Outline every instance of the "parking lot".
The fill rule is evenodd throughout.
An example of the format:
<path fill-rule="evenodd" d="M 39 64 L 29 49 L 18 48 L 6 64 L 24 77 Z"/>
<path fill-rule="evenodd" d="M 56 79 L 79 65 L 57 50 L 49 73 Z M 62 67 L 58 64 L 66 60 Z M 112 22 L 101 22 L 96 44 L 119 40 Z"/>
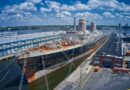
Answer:
<path fill-rule="evenodd" d="M 128 74 L 112 74 L 111 70 L 109 69 L 103 68 L 105 69 L 103 69 L 98 72 L 93 72 L 93 73 L 85 85 L 81 90 L 126 90 L 130 89 L 130 75 Z"/>

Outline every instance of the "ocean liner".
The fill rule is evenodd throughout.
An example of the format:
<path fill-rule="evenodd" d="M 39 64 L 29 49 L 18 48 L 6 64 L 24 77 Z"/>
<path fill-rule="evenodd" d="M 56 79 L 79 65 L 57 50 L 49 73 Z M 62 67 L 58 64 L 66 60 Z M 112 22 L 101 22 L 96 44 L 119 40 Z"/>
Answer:
<path fill-rule="evenodd" d="M 61 65 L 65 63 L 63 62 L 67 62 L 71 59 L 72 61 L 72 59 L 76 60 L 76 58 L 85 56 L 85 55 L 89 53 L 87 52 L 91 53 L 95 50 L 104 42 L 106 38 L 103 34 L 103 33 L 96 30 L 91 32 L 86 30 L 86 21 L 81 19 L 79 22 L 79 30 L 67 31 L 61 34 L 61 37 L 57 39 L 52 39 L 54 40 L 45 43 L 37 47 L 28 49 L 25 54 L 22 55 L 18 57 L 17 61 L 21 68 L 24 67 L 24 72 L 27 79 L 29 83 L 30 83 L 44 75 L 42 71 L 46 68 L 48 68 L 58 64 Z"/>
<path fill-rule="evenodd" d="M 95 30 L 92 31 L 86 30 L 86 20 L 82 19 L 80 19 L 79 22 L 78 29 L 76 29 L 76 25 L 74 25 L 74 30 L 64 31 L 62 31 L 38 33 L 31 34 L 17 35 L 15 37 L 9 36 L 6 41 L 3 41 L 3 42 L 0 46 L 2 52 L 0 52 L 1 58 L 3 58 L 3 56 L 14 56 L 16 59 L 16 61 L 21 68 L 23 77 L 25 76 L 28 82 L 29 83 L 30 83 L 41 77 L 45 75 L 44 72 L 44 70 L 51 67 L 53 68 L 53 66 L 63 65 L 67 62 L 78 60 L 84 56 L 93 52 L 106 40 L 107 36 L 105 36 L 102 32 Z"/>

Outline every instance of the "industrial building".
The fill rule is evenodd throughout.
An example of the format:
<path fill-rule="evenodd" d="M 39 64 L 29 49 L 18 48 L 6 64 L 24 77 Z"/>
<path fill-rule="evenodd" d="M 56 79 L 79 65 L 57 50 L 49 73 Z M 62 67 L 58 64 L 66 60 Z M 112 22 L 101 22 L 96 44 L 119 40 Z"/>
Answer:
<path fill-rule="evenodd" d="M 0 45 L 0 57 L 15 53 L 20 51 L 27 50 L 27 49 L 37 47 L 47 42 L 52 42 L 54 40 L 61 40 L 62 36 L 62 34 L 66 33 L 63 31 L 59 31 L 55 33 L 53 32 L 49 32 L 43 33 L 45 32 L 38 34 L 40 33 L 28 34 L 18 35 L 11 33 L 7 33 L 1 34 Z"/>
<path fill-rule="evenodd" d="M 93 58 L 92 64 L 94 65 L 98 65 L 102 67 L 112 68 L 115 67 L 122 67 L 123 62 L 122 55 L 121 40 L 119 36 L 118 38 L 118 35 L 113 33 L 113 34 L 110 35 L 108 40 L 99 50 Z"/>
<path fill-rule="evenodd" d="M 129 40 L 125 40 L 127 41 L 123 42 L 123 51 L 124 55 L 123 59 L 125 63 L 126 67 L 130 69 L 130 44 Z"/>

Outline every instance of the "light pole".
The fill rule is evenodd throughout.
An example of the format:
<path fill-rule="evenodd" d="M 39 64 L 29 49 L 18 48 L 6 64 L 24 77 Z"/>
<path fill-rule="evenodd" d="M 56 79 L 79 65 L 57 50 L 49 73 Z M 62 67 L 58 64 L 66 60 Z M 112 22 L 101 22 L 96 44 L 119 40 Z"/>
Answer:
<path fill-rule="evenodd" d="M 49 90 L 50 90 L 49 87 L 47 76 L 46 71 L 45 72 L 45 77 L 44 75 L 45 79 L 46 89 Z M 42 60 L 43 69 L 45 69 L 45 63 L 44 58 L 45 57 L 41 56 Z"/>
<path fill-rule="evenodd" d="M 20 80 L 20 84 L 19 85 L 18 90 L 22 90 L 22 86 L 24 77 L 24 73 L 26 72 L 26 65 L 27 61 L 26 58 L 28 57 L 29 53 L 30 52 L 27 52 L 22 55 L 25 55 L 23 63 L 22 72 Z"/>

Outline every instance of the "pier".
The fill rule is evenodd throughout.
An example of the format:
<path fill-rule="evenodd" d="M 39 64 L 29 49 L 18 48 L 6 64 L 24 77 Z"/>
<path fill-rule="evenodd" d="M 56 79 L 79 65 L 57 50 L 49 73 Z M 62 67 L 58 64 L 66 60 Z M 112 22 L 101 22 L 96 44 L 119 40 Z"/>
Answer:
<path fill-rule="evenodd" d="M 0 40 L 0 57 L 12 54 L 20 51 L 27 50 L 27 49 L 37 47 L 47 42 L 51 42 L 55 40 L 61 40 L 62 38 L 62 37 L 61 33 L 56 34 L 52 33 L 50 33 L 54 35 L 47 35 L 44 33 L 36 33 L 34 34 L 26 34 L 12 37 L 4 38 Z"/>

